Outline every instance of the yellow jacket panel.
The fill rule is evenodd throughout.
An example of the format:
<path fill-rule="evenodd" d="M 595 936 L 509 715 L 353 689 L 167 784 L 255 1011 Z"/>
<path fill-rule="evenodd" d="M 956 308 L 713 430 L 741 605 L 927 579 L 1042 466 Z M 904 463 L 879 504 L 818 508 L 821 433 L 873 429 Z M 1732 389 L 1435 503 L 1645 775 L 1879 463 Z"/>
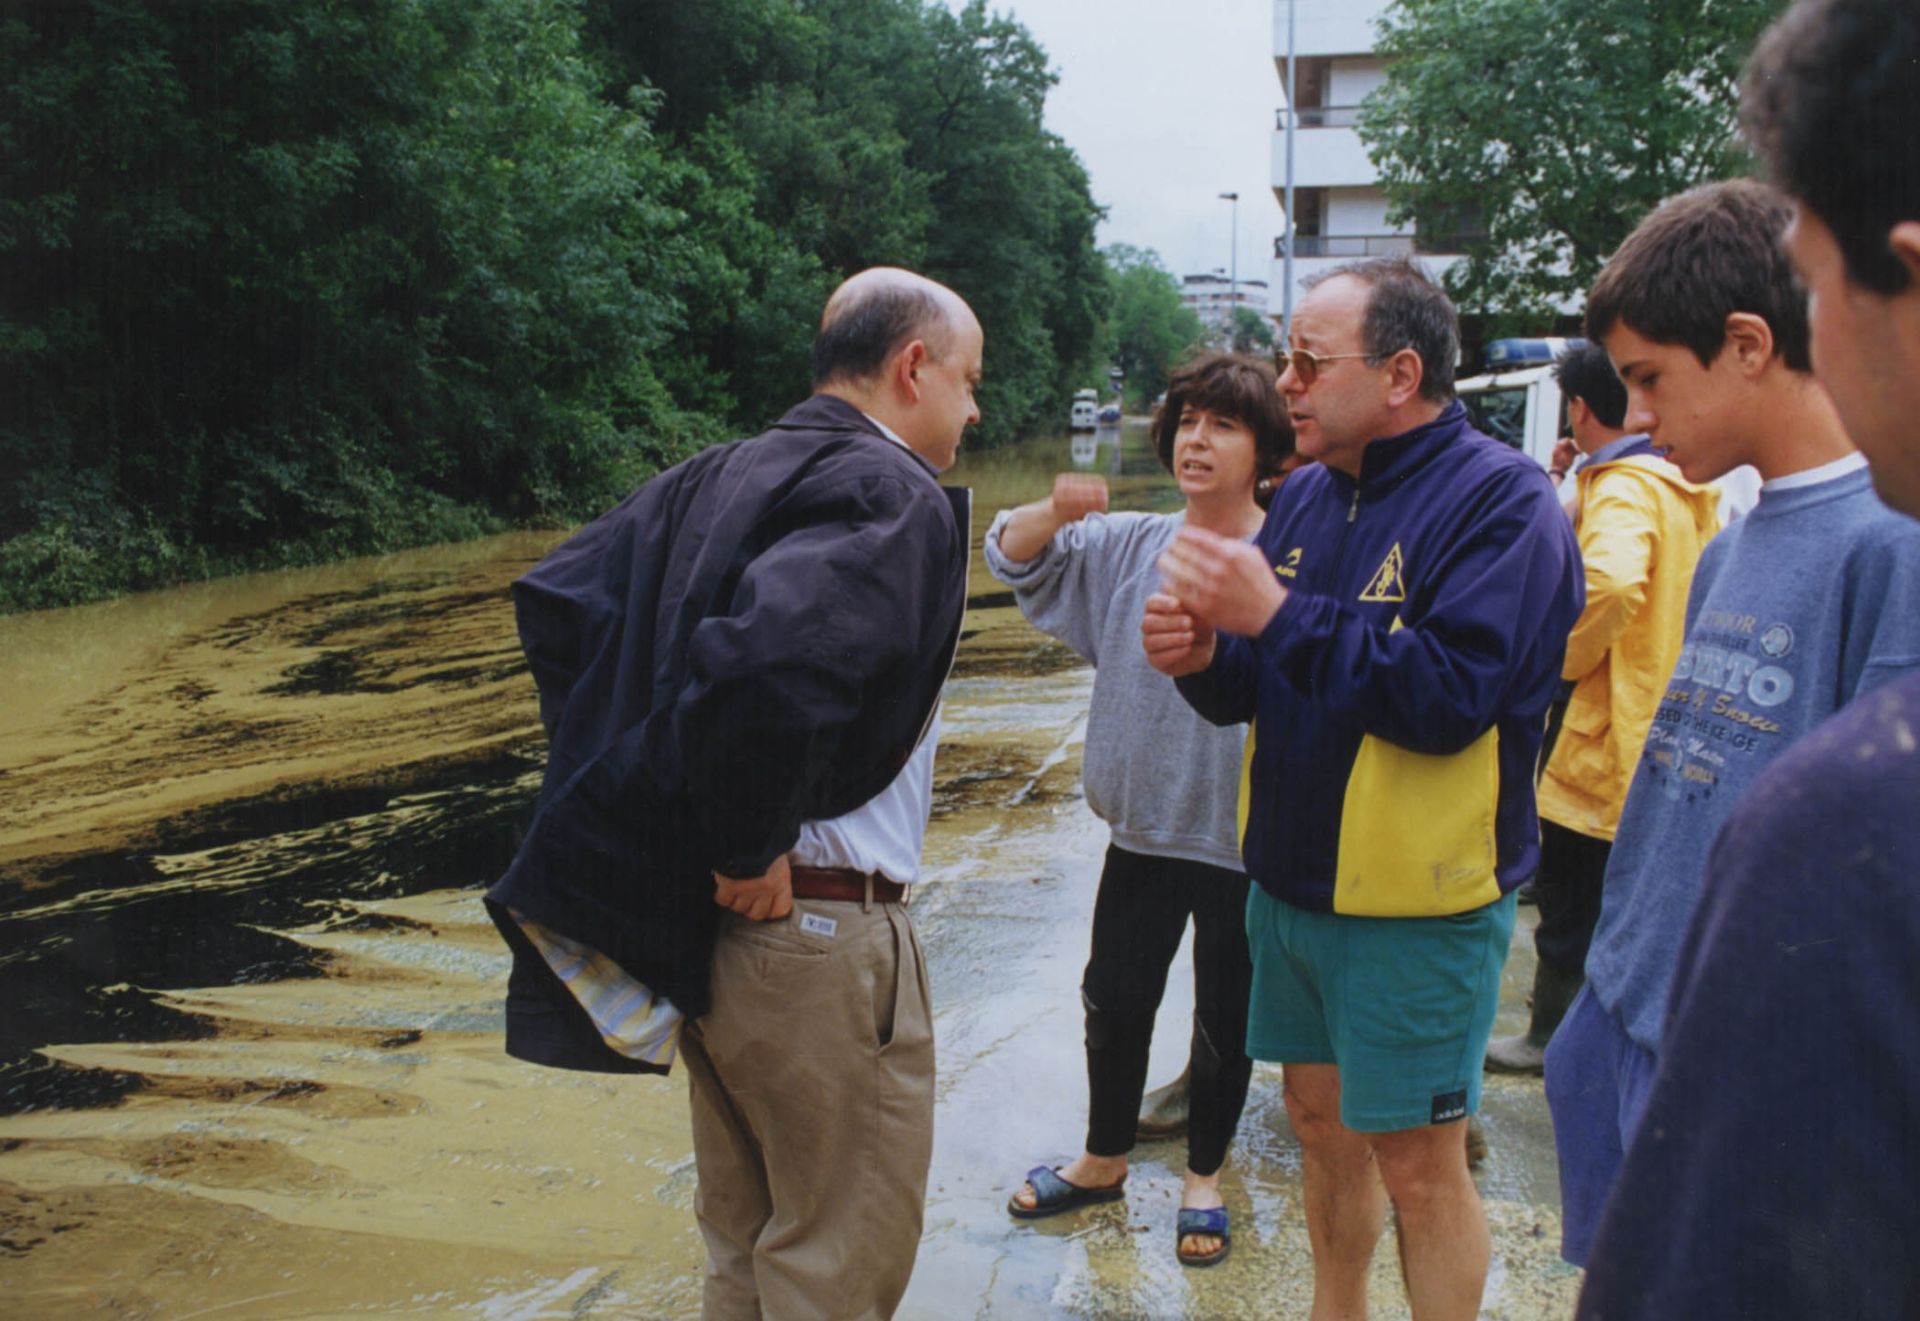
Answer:
<path fill-rule="evenodd" d="M 1611 840 L 1655 710 L 1675 666 L 1683 640 L 1686 605 L 1695 567 L 1703 546 L 1720 529 L 1714 491 L 1689 482 L 1665 459 L 1645 450 L 1579 470 L 1575 529 L 1584 563 L 1587 602 L 1569 638 L 1562 677 L 1575 683 L 1559 736 L 1538 784 L 1538 815 L 1583 835 Z"/>

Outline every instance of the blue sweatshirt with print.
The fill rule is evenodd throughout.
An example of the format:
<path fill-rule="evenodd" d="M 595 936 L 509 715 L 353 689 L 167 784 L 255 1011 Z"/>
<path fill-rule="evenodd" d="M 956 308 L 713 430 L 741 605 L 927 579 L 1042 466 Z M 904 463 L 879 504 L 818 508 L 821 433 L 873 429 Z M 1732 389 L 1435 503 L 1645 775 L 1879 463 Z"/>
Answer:
<path fill-rule="evenodd" d="M 1813 485 L 1763 490 L 1758 507 L 1707 544 L 1695 572 L 1686 615 L 1686 639 L 1631 783 L 1605 876 L 1601 912 L 1585 970 L 1593 991 L 1633 1040 L 1655 1052 L 1684 932 L 1699 899 L 1702 876 L 1712 839 L 1760 772 L 1790 743 L 1866 689 L 1920 666 L 1920 524 L 1891 511 L 1876 498 L 1865 466 Z"/>
<path fill-rule="evenodd" d="M 1304 467 L 1283 486 L 1256 541 L 1289 593 L 1281 609 L 1258 637 L 1221 636 L 1211 667 L 1178 682 L 1184 697 L 1214 723 L 1255 722 L 1244 793 L 1243 856 L 1248 873 L 1278 899 L 1304 909 L 1391 918 L 1461 913 L 1494 901 L 1527 879 L 1539 855 L 1533 779 L 1547 709 L 1584 592 L 1577 542 L 1544 472 L 1524 455 L 1474 430 L 1457 401 L 1430 424 L 1368 444 L 1358 480 L 1325 466 Z"/>

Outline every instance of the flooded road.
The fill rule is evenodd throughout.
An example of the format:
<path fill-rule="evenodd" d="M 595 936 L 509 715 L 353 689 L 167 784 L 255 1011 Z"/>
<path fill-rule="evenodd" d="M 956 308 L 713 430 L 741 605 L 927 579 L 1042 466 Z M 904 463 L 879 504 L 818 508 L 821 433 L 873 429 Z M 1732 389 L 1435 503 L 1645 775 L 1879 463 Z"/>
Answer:
<path fill-rule="evenodd" d="M 680 1317 L 698 1313 L 700 1250 L 683 1081 L 538 1071 L 499 1051 L 506 955 L 482 913 L 478 890 L 505 866 L 537 788 L 543 745 L 504 587 L 559 537 L 526 534 L 301 572 L 254 577 L 0 622 L 0 988 L 13 1012 L 0 1019 L 0 1285 L 15 1315 L 42 1317 Z M 1297 1163 L 1275 1069 L 1261 1065 L 1223 1182 L 1238 1241 L 1231 1262 L 1212 1272 L 1183 1271 L 1172 1254 L 1182 1145 L 1140 1147 L 1125 1203 L 1019 1226 L 1001 1208 L 1028 1165 L 1070 1157 L 1083 1137 L 1085 1090 L 1078 985 L 1105 831 L 1079 797 L 1077 772 L 1091 672 L 1025 624 L 975 552 L 965 641 L 949 688 L 925 878 L 913 908 L 930 960 L 939 1047 L 938 1109 L 925 1238 L 903 1317 L 1300 1317 L 1311 1287 Z M 1485 1316 L 1569 1316 L 1579 1277 L 1558 1262 L 1552 1149 L 1538 1081 L 1488 1079 L 1486 1119 L 1493 1154 L 1481 1174 L 1496 1251 Z M 1056 470 L 1077 464 L 1108 473 L 1120 507 L 1169 508 L 1178 500 L 1136 429 L 965 457 L 950 480 L 976 488 L 976 542 L 994 509 L 1041 495 Z M 1173 1076 L 1185 1054 L 1192 987 L 1183 954 L 1156 1035 L 1153 1082 Z M 1500 1031 L 1519 1027 L 1532 950 L 1520 929 Z M 1405 1316 L 1389 1243 L 1376 1261 L 1376 1316 Z"/>

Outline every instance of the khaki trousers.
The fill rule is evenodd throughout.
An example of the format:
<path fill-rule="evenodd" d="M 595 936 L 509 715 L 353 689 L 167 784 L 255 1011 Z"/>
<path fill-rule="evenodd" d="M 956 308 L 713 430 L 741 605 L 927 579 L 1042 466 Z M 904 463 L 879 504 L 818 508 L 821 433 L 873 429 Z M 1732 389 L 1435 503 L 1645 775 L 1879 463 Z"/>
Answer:
<path fill-rule="evenodd" d="M 888 1318 L 905 1292 L 918 1248 L 932 1141 L 934 1061 L 930 999 L 924 961 L 904 906 L 805 899 L 785 919 L 758 924 L 726 913 L 714 953 L 712 1010 L 683 1030 L 682 1051 L 688 1069 L 698 1185 L 694 1207 L 710 1256 L 703 1290 L 707 1321 Z"/>

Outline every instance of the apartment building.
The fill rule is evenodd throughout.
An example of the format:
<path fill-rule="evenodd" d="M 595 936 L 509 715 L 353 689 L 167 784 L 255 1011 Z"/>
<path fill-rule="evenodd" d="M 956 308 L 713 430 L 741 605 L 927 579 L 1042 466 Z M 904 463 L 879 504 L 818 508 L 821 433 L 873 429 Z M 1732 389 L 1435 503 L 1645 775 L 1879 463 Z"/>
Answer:
<path fill-rule="evenodd" d="M 1459 257 L 1460 245 L 1455 235 L 1418 234 L 1386 222 L 1388 203 L 1356 128 L 1361 99 L 1385 80 L 1384 62 L 1373 53 L 1376 21 L 1388 0 L 1274 0 L 1274 58 L 1286 105 L 1277 112 L 1272 149 L 1272 186 L 1284 213 L 1288 147 L 1288 116 L 1294 115 L 1293 175 L 1295 199 L 1294 304 L 1300 299 L 1299 281 L 1342 261 L 1389 252 L 1415 252 L 1437 275 Z M 1271 277 L 1273 314 L 1280 317 L 1285 309 L 1285 235 L 1275 239 Z M 1293 48 L 1298 88 L 1287 85 L 1289 9 L 1294 9 Z"/>
<path fill-rule="evenodd" d="M 1241 279 L 1234 283 L 1226 272 L 1217 271 L 1211 273 L 1186 275 L 1181 280 L 1181 300 L 1183 305 L 1194 311 L 1208 331 L 1209 336 L 1216 344 L 1224 344 L 1229 333 L 1231 309 L 1236 303 L 1262 317 L 1269 315 L 1267 281 L 1259 279 Z"/>

